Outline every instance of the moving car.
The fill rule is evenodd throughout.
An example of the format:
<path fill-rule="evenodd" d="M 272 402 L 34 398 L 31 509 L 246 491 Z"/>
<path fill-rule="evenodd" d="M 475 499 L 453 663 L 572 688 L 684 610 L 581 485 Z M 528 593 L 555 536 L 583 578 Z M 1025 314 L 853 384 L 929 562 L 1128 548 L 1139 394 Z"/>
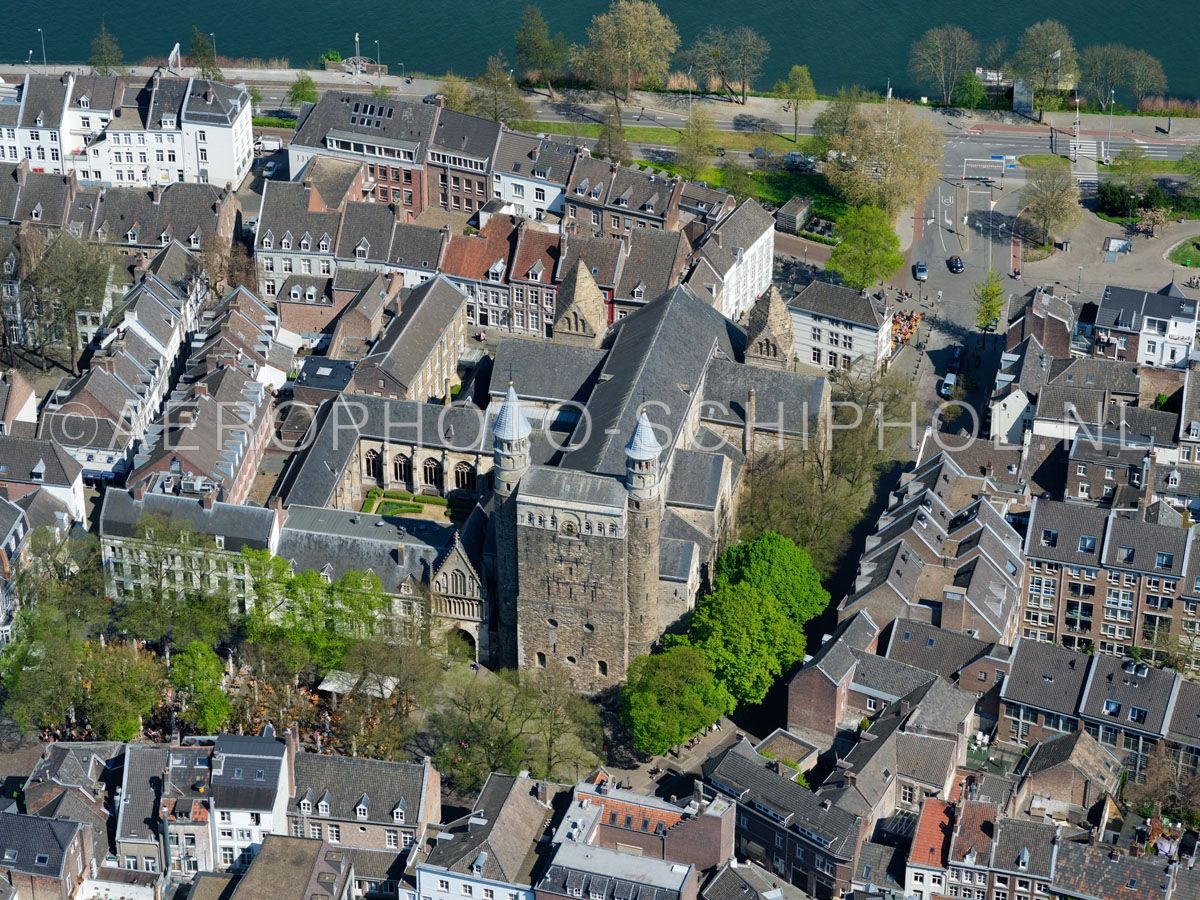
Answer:
<path fill-rule="evenodd" d="M 949 258 L 948 262 L 948 266 L 951 272 L 957 274 L 961 274 L 965 268 L 963 261 L 960 256 L 954 255 Z"/>
<path fill-rule="evenodd" d="M 928 280 L 929 274 L 928 268 L 926 262 L 920 259 L 914 266 L 914 278 L 918 281 L 923 282 Z"/>
<path fill-rule="evenodd" d="M 955 373 L 948 373 L 944 378 L 938 388 L 938 394 L 944 398 L 950 398 L 954 390 L 957 386 L 957 377 Z"/>

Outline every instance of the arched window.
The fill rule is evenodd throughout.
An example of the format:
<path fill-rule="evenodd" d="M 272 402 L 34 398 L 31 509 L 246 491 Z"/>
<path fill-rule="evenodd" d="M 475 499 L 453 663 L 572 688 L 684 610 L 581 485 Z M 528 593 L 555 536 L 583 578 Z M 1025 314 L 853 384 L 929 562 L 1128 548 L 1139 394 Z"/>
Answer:
<path fill-rule="evenodd" d="M 464 461 L 456 465 L 454 470 L 455 488 L 459 490 L 474 491 L 476 486 L 476 478 L 474 468 L 468 463 Z"/>
<path fill-rule="evenodd" d="M 411 462 L 409 458 L 403 454 L 396 454 L 393 458 L 393 480 L 407 484 L 411 479 Z"/>
<path fill-rule="evenodd" d="M 450 575 L 450 590 L 451 594 L 461 596 L 467 594 L 467 580 L 465 574 L 458 570 L 453 570 Z"/>
<path fill-rule="evenodd" d="M 423 482 L 427 485 L 435 488 L 440 491 L 442 487 L 442 467 L 440 461 L 432 457 L 426 459 L 423 464 Z"/>
<path fill-rule="evenodd" d="M 364 458 L 364 474 L 366 477 L 378 480 L 382 477 L 382 458 L 376 450 L 372 449 L 367 451 Z"/>

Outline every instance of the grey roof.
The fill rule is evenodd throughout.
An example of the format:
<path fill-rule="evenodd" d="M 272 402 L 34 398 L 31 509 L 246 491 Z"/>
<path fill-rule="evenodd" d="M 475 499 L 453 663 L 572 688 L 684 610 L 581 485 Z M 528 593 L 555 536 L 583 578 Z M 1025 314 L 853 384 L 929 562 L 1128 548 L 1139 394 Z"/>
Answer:
<path fill-rule="evenodd" d="M 518 396 L 531 401 L 572 401 L 583 405 L 591 392 L 600 368 L 606 357 L 605 351 L 548 342 L 509 338 L 500 340 L 496 350 L 490 393 L 494 399 L 503 396 L 507 381 L 511 380 Z"/>
<path fill-rule="evenodd" d="M 285 746 L 270 734 L 259 736 L 223 734 L 219 736 L 214 747 L 212 780 L 214 805 L 223 809 L 268 811 L 273 809 L 285 761 Z"/>
<path fill-rule="evenodd" d="M 617 298 L 650 301 L 660 296 L 676 283 L 678 272 L 678 262 L 686 251 L 686 239 L 682 233 L 660 229 L 636 229 L 628 237 L 628 253 L 623 263 L 620 278 L 616 287 Z M 640 288 L 641 296 L 636 295 Z"/>
<path fill-rule="evenodd" d="M 391 263 L 407 267 L 434 270 L 438 268 L 442 251 L 448 236 L 444 230 L 403 222 L 395 222 L 393 229 L 388 259 Z"/>
<path fill-rule="evenodd" d="M 380 102 L 360 93 L 331 90 L 322 94 L 317 104 L 305 107 L 301 110 L 292 144 L 317 148 L 326 148 L 326 139 L 332 132 L 370 137 L 374 143 L 413 150 L 417 166 L 424 162 L 424 151 L 434 125 L 437 109 L 434 105 L 395 99 Z M 366 115 L 368 106 L 373 107 L 370 115 Z"/>
<path fill-rule="evenodd" d="M 571 194 L 586 203 L 627 209 L 633 212 L 661 217 L 665 213 L 674 185 L 674 179 L 633 167 L 615 166 L 606 160 L 581 155 L 576 157 L 569 182 Z M 617 202 L 621 197 L 626 201 L 622 208 Z"/>
<path fill-rule="evenodd" d="M 165 233 L 173 240 L 187 242 L 194 235 L 204 238 L 218 233 L 220 207 L 228 201 L 219 189 L 209 184 L 173 182 L 159 188 L 113 187 L 103 190 L 95 219 L 97 236 L 110 243 L 126 244 L 128 232 L 136 231 L 135 245 L 161 246 L 161 236 Z M 160 199 L 155 201 L 156 191 Z"/>
<path fill-rule="evenodd" d="M 64 865 L 70 845 L 83 825 L 78 822 L 43 818 L 10 812 L 0 812 L 0 862 L 5 870 L 52 878 L 64 878 Z"/>
<path fill-rule="evenodd" d="M 1085 730 L 1080 729 L 1071 733 L 1051 735 L 1036 743 L 1025 757 L 1025 765 L 1018 770 L 1022 778 L 1041 774 L 1064 764 L 1070 764 L 1078 768 L 1098 785 L 1115 787 L 1122 769 L 1121 763 L 1112 753 Z"/>
<path fill-rule="evenodd" d="M 0 481 L 43 484 L 55 486 L 70 486 L 79 478 L 82 468 L 59 444 L 47 439 L 15 437 L 11 435 L 0 435 Z"/>
<path fill-rule="evenodd" d="M 1165 900 L 1169 891 L 1169 878 L 1164 861 L 1153 855 L 1134 857 L 1101 845 L 1090 846 L 1070 841 L 1060 841 L 1055 858 L 1054 876 L 1051 882 L 1051 893 L 1060 893 L 1083 900 Z"/>
<path fill-rule="evenodd" d="M 1056 359 L 1051 362 L 1050 382 L 1059 386 L 1083 388 L 1108 389 L 1115 393 L 1137 396 L 1139 392 L 1140 378 L 1137 364 L 1100 357 Z"/>
<path fill-rule="evenodd" d="M 693 866 L 668 860 L 622 852 L 615 849 L 570 841 L 565 841 L 559 844 L 547 868 L 535 886 L 539 893 L 573 896 L 581 889 L 591 900 L 629 900 L 636 894 L 638 900 L 679 900 L 694 875 Z"/>
<path fill-rule="evenodd" d="M 296 572 L 307 571 L 324 572 L 334 581 L 350 571 L 371 572 L 380 578 L 385 591 L 396 594 L 409 578 L 424 581 L 436 562 L 453 543 L 453 527 L 418 519 L 404 519 L 293 504 L 288 506 L 276 553 L 281 558 L 289 561 Z"/>
<path fill-rule="evenodd" d="M 1100 565 L 1107 529 L 1108 511 L 1099 507 L 1035 498 L 1032 503 L 1025 554 L 1030 558 L 1045 559 L 1075 565 L 1096 567 Z"/>
<path fill-rule="evenodd" d="M 1200 746 L 1200 684 L 1185 679 L 1181 681 L 1169 723 L 1168 733 L 1172 740 L 1195 746 Z"/>
<path fill-rule="evenodd" d="M 884 305 L 871 295 L 843 286 L 815 279 L 789 301 L 789 306 L 822 316 L 863 325 L 872 329 L 878 329 L 884 322 Z"/>
<path fill-rule="evenodd" d="M 917 689 L 926 685 L 935 680 L 935 676 L 931 673 L 864 650 L 850 650 L 857 662 L 852 681 L 856 688 L 893 699 L 902 697 Z"/>
<path fill-rule="evenodd" d="M 724 469 L 724 457 L 717 453 L 695 450 L 677 450 L 674 457 L 667 494 L 667 502 L 671 506 L 713 510 L 718 505 L 722 473 Z"/>
<path fill-rule="evenodd" d="M 289 813 L 298 813 L 298 802 L 307 797 L 315 809 L 315 798 L 328 798 L 330 818 L 390 824 L 394 822 L 393 812 L 399 808 L 405 812 L 405 823 L 415 825 L 421 810 L 425 768 L 421 763 L 395 762 L 362 758 L 325 755 L 303 752 L 297 754 L 295 760 L 295 790 L 289 809 Z M 368 817 L 364 820 L 358 818 L 356 810 L 364 798 Z"/>
<path fill-rule="evenodd" d="M 751 807 L 759 805 L 778 817 L 787 829 L 801 829 L 826 845 L 831 854 L 843 860 L 853 857 L 859 837 L 861 818 L 834 805 L 826 808 L 816 794 L 787 777 L 772 770 L 770 761 L 753 750 L 748 741 L 742 740 L 704 761 L 703 768 L 706 780 L 714 787 Z"/>
<path fill-rule="evenodd" d="M 656 460 L 662 451 L 662 447 L 655 436 L 654 431 L 644 410 L 638 416 L 635 429 L 625 447 L 625 452 L 627 459 L 637 461 Z"/>
<path fill-rule="evenodd" d="M 686 583 L 698 564 L 699 545 L 693 541 L 662 537 L 659 543 L 659 577 L 661 581 L 677 583 Z"/>
<path fill-rule="evenodd" d="M 686 422 L 686 416 L 714 354 L 736 360 L 735 340 L 740 341 L 740 333 L 721 315 L 685 288 L 677 288 L 618 322 L 600 377 L 587 402 L 588 419 L 580 423 L 573 438 L 578 442 L 590 430 L 589 440 L 564 455 L 564 466 L 622 477 L 625 470 L 624 445 L 632 433 L 643 402 L 654 400 L 651 418 L 661 434 L 667 434 L 664 453 L 669 454 Z"/>
<path fill-rule="evenodd" d="M 273 249 L 278 249 L 285 235 L 291 233 L 293 249 L 298 249 L 300 240 L 305 233 L 309 234 L 314 248 L 318 246 L 321 239 L 327 236 L 332 247 L 337 239 L 342 216 L 336 212 L 310 212 L 308 208 L 308 198 L 303 182 L 267 181 L 264 187 L 256 239 L 258 250 L 265 250 L 265 242 L 269 237 Z M 373 258 L 378 259 L 386 258 L 388 243 L 384 241 Z M 354 256 L 352 244 L 349 256 Z M 350 202 L 347 206 L 358 205 Z M 386 213 L 387 207 L 381 207 Z"/>
<path fill-rule="evenodd" d="M 742 428 L 745 418 L 745 405 L 750 390 L 757 392 L 756 427 L 762 430 L 777 429 L 784 434 L 816 436 L 820 434 L 820 419 L 823 413 L 827 380 L 825 376 L 791 372 L 742 364 L 723 358 L 716 358 L 711 362 L 704 384 L 704 396 L 700 412 L 702 420 Z"/>
<path fill-rule="evenodd" d="M 1125 730 L 1135 730 L 1158 735 L 1166 734 L 1169 713 L 1177 694 L 1180 677 L 1175 671 L 1144 665 L 1139 669 L 1134 661 L 1097 653 L 1092 659 L 1079 710 L 1081 715 L 1098 721 L 1115 723 Z"/>
<path fill-rule="evenodd" d="M 898 619 L 893 625 L 886 655 L 891 659 L 949 678 L 969 664 L 982 657 L 993 656 L 1001 660 L 1008 658 L 1012 649 L 957 632 L 942 629 L 920 620 Z"/>
<path fill-rule="evenodd" d="M 857 657 L 853 651 L 857 650 L 862 651 L 875 639 L 879 630 L 868 612 L 863 611 L 843 620 L 832 635 L 815 652 L 804 668 L 815 668 L 822 672 L 832 683 L 837 684 L 857 665 Z"/>
<path fill-rule="evenodd" d="M 231 125 L 251 101 L 244 84 L 233 85 L 199 78 L 189 79 L 189 91 L 183 104 L 183 121 L 197 124 Z"/>
<path fill-rule="evenodd" d="M 327 357 L 306 356 L 302 361 L 296 385 L 321 390 L 340 392 L 346 388 L 352 377 L 356 362 L 348 360 L 337 360 Z"/>
<path fill-rule="evenodd" d="M 1026 877 L 1047 879 L 1051 877 L 1057 841 L 1057 827 L 1053 824 L 1006 818 L 999 818 L 996 824 L 996 835 L 993 842 L 991 865 L 994 870 L 1014 873 Z"/>
<path fill-rule="evenodd" d="M 1112 285 L 1107 285 L 1097 307 L 1095 327 L 1140 331 L 1146 318 L 1157 318 L 1166 319 L 1177 318 L 1195 320 L 1197 312 L 1197 302 L 1180 294 L 1168 292 L 1149 292 Z"/>
<path fill-rule="evenodd" d="M 1069 716 L 1076 716 L 1087 676 L 1089 656 L 1052 644 L 1028 640 L 1019 637 L 1015 643 L 1010 670 L 1002 687 L 1001 695 L 1004 700 L 1031 706 Z"/>
<path fill-rule="evenodd" d="M 224 537 L 226 551 L 238 552 L 243 548 L 262 549 L 267 548 L 275 516 L 274 511 L 262 507 L 244 506 L 217 502 L 206 510 L 198 500 L 173 495 L 148 493 L 136 501 L 129 492 L 122 489 L 110 488 L 104 494 L 99 527 L 101 536 L 136 537 L 138 524 L 145 516 L 155 516 L 186 524 L 198 534 Z"/>
<path fill-rule="evenodd" d="M 1136 570 L 1163 577 L 1180 578 L 1183 572 L 1190 532 L 1181 528 L 1147 523 L 1140 510 L 1114 510 L 1110 513 L 1109 530 L 1104 545 L 1103 561 L 1109 567 Z M 1160 554 L 1168 555 L 1160 558 Z"/>
<path fill-rule="evenodd" d="M 489 119 L 460 112 L 447 108 L 442 108 L 438 117 L 433 135 L 430 140 L 430 147 L 489 161 L 494 154 L 502 125 Z"/>
<path fill-rule="evenodd" d="M 903 889 L 905 874 L 906 854 L 903 847 L 893 846 L 867 841 L 861 846 L 854 878 L 856 882 L 885 890 L 899 891 Z"/>
<path fill-rule="evenodd" d="M 583 259 L 590 273 L 598 285 L 613 288 L 620 282 L 628 248 L 624 242 L 605 237 L 596 237 L 589 235 L 564 235 L 555 281 L 560 282 L 575 270 L 578 260 Z"/>
<path fill-rule="evenodd" d="M 126 746 L 124 757 L 121 802 L 116 825 L 116 840 L 154 843 L 158 841 L 159 799 L 163 796 L 162 773 L 168 767 L 169 757 L 167 747 L 131 743 Z"/>
<path fill-rule="evenodd" d="M 704 900 L 748 900 L 753 894 L 760 900 L 809 900 L 809 894 L 781 879 L 751 861 L 739 862 L 735 865 L 727 863 L 701 888 L 700 897 Z"/>
<path fill-rule="evenodd" d="M 543 138 L 505 130 L 501 134 L 492 169 L 494 173 L 518 176 L 523 178 L 543 180 L 553 184 L 566 185 L 574 158 L 575 148 L 552 138 Z"/>
<path fill-rule="evenodd" d="M 468 815 L 441 828 L 451 838 L 438 841 L 426 858 L 427 864 L 462 873 L 471 872 L 474 863 L 481 863 L 482 878 L 514 884 L 529 884 L 529 859 L 551 813 L 550 807 L 539 799 L 537 783 L 526 777 L 491 773 Z"/>
<path fill-rule="evenodd" d="M 698 250 L 717 272 L 724 276 L 741 259 L 741 255 L 765 234 L 774 230 L 774 218 L 754 199 L 746 199 L 742 204 L 711 228 L 701 240 Z"/>
<path fill-rule="evenodd" d="M 554 500 L 569 500 L 575 504 L 600 506 L 615 509 L 623 509 L 628 501 L 622 481 L 614 478 L 566 469 L 561 469 L 542 466 L 532 466 L 520 482 L 520 494 L 524 497 Z"/>
<path fill-rule="evenodd" d="M 60 124 L 69 99 L 68 80 L 65 76 L 28 74 L 25 79 L 21 92 L 20 127 L 30 129 L 42 127 L 56 130 Z"/>
<path fill-rule="evenodd" d="M 356 251 L 361 245 L 368 253 L 361 264 L 382 263 L 389 259 L 393 229 L 395 224 L 395 213 L 385 204 L 368 202 L 351 202 L 345 204 L 339 225 L 334 246 L 336 255 L 342 258 L 356 258 Z M 292 230 L 296 247 L 303 233 L 292 223 Z M 311 236 L 315 245 L 321 235 L 314 232 Z"/>

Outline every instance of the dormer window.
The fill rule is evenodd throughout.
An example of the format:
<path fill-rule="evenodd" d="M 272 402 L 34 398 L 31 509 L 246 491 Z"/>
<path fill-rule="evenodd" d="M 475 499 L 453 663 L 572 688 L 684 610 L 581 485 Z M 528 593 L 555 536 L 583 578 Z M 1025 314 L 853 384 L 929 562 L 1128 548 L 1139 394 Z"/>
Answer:
<path fill-rule="evenodd" d="M 633 289 L 632 295 L 634 299 L 644 299 L 644 286 L 640 284 Z"/>
<path fill-rule="evenodd" d="M 310 239 L 306 236 L 301 239 L 300 246 L 301 251 L 310 251 Z"/>
<path fill-rule="evenodd" d="M 273 249 L 273 234 L 268 230 L 262 239 L 262 247 L 265 249 Z"/>
<path fill-rule="evenodd" d="M 368 810 L 366 806 L 360 805 L 355 808 L 356 818 L 364 820 L 368 817 Z"/>
<path fill-rule="evenodd" d="M 37 127 L 42 127 L 44 122 L 43 116 L 40 112 L 35 119 L 35 123 Z"/>
<path fill-rule="evenodd" d="M 293 285 L 289 292 L 291 300 L 299 300 L 301 297 L 301 288 L 297 285 Z"/>
<path fill-rule="evenodd" d="M 41 221 L 43 213 L 42 206 L 39 202 L 31 211 L 31 218 L 35 221 Z"/>
<path fill-rule="evenodd" d="M 330 246 L 328 236 L 323 236 L 320 241 L 318 246 L 321 252 L 328 252 Z"/>
<path fill-rule="evenodd" d="M 367 259 L 369 252 L 369 243 L 364 237 L 358 244 L 355 249 L 355 256 L 359 259 Z"/>
<path fill-rule="evenodd" d="M 311 814 L 312 810 L 312 805 L 310 801 L 306 799 L 300 801 L 299 807 L 301 814 L 306 816 Z"/>
<path fill-rule="evenodd" d="M 393 821 L 398 824 L 405 824 L 405 812 L 403 808 L 399 807 L 393 810 Z"/>
<path fill-rule="evenodd" d="M 199 232 L 194 232 L 189 239 L 189 245 L 191 249 L 199 249 L 201 242 L 201 237 Z"/>
<path fill-rule="evenodd" d="M 1189 424 L 1188 433 L 1188 438 L 1196 440 L 1200 440 L 1200 422 L 1193 422 Z"/>
<path fill-rule="evenodd" d="M 90 98 L 85 95 L 79 99 L 79 107 L 82 109 L 90 109 Z"/>
<path fill-rule="evenodd" d="M 135 244 L 137 241 L 137 233 L 135 229 L 130 229 L 126 234 L 126 239 L 129 244 Z"/>
<path fill-rule="evenodd" d="M 322 800 L 318 805 L 318 814 L 321 816 L 329 816 L 329 805 L 326 801 Z"/>
<path fill-rule="evenodd" d="M 174 128 L 176 125 L 176 115 L 163 115 L 161 118 L 161 126 L 165 128 Z"/>
<path fill-rule="evenodd" d="M 311 302 L 315 300 L 316 296 L 315 288 L 308 286 L 305 291 L 305 300 Z"/>
<path fill-rule="evenodd" d="M 1173 471 L 1168 476 L 1168 485 L 1172 487 L 1177 487 L 1180 482 L 1180 477 L 1178 471 Z"/>
<path fill-rule="evenodd" d="M 170 241 L 170 235 L 167 231 L 163 231 L 160 235 L 160 241 L 161 245 L 166 246 Z"/>
<path fill-rule="evenodd" d="M 292 238 L 290 232 L 288 232 L 282 237 L 281 242 L 281 249 L 287 250 L 291 249 L 292 243 Z"/>

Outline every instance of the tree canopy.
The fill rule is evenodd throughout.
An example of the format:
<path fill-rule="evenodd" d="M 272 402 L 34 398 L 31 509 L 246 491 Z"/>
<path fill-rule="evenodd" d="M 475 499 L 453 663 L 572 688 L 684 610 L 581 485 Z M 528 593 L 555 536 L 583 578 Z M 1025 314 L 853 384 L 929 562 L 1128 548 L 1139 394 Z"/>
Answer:
<path fill-rule="evenodd" d="M 676 155 L 681 174 L 688 180 L 696 180 L 710 163 L 718 135 L 713 119 L 701 105 L 693 105 L 685 122 Z"/>
<path fill-rule="evenodd" d="M 109 76 L 117 74 L 123 65 L 123 54 L 115 38 L 107 29 L 105 20 L 102 19 L 100 30 L 94 37 L 91 44 L 91 51 L 88 62 L 94 73 L 101 76 Z"/>
<path fill-rule="evenodd" d="M 958 26 L 946 25 L 926 31 L 913 45 L 910 51 L 909 70 L 919 82 L 931 86 L 944 103 L 949 104 L 955 87 L 962 75 L 972 70 L 978 60 L 980 52 L 979 44 L 968 31 Z"/>
<path fill-rule="evenodd" d="M 903 265 L 904 259 L 900 249 L 899 238 L 893 227 L 891 217 L 881 208 L 865 205 L 849 209 L 838 223 L 836 232 L 840 242 L 833 249 L 827 268 L 841 276 L 844 284 L 857 289 L 863 289 L 878 281 L 891 277 Z"/>
<path fill-rule="evenodd" d="M 791 619 L 802 625 L 818 615 L 827 607 L 830 596 L 821 583 L 820 575 L 815 568 L 807 551 L 788 538 L 770 530 L 762 532 L 750 540 L 731 545 L 720 557 L 717 564 L 717 585 L 745 583 L 777 600 Z"/>
<path fill-rule="evenodd" d="M 1072 81 L 1077 73 L 1079 64 L 1074 42 L 1067 27 L 1057 20 L 1047 19 L 1029 26 L 1022 35 L 1011 63 L 1014 75 L 1028 83 L 1034 93 L 1035 103 L 1043 109 L 1052 95 L 1057 95 L 1063 85 Z"/>
<path fill-rule="evenodd" d="M 777 96 L 786 100 L 793 114 L 794 142 L 799 142 L 799 118 L 801 110 L 808 107 L 816 98 L 816 90 L 807 65 L 793 65 L 789 71 L 787 78 L 776 83 L 774 91 Z"/>
<path fill-rule="evenodd" d="M 567 63 L 567 43 L 563 33 L 552 34 L 539 6 L 529 3 L 523 12 L 521 24 L 515 36 L 516 65 L 526 75 L 536 73 L 547 88 L 552 93 L 551 80 L 565 68 Z"/>
<path fill-rule="evenodd" d="M 766 38 L 747 26 L 726 27 L 713 25 L 707 28 L 684 55 L 684 60 L 692 69 L 695 76 L 703 87 L 713 84 L 739 102 L 745 104 L 749 88 L 761 72 L 770 51 L 770 46 Z"/>
<path fill-rule="evenodd" d="M 717 682 L 702 650 L 689 644 L 666 648 L 663 652 L 637 658 L 630 665 L 627 681 L 621 692 L 622 717 L 630 731 L 635 749 L 644 754 L 663 754 L 735 709 L 735 700 L 723 684 Z"/>
<path fill-rule="evenodd" d="M 181 719 L 201 734 L 215 734 L 228 722 L 232 713 L 232 704 L 223 689 L 224 668 L 221 659 L 209 645 L 199 641 L 190 643 L 174 656 L 169 676 L 170 681 L 182 702 Z"/>
<path fill-rule="evenodd" d="M 215 47 L 209 35 L 193 24 L 191 40 L 188 56 L 188 64 L 198 69 L 202 78 L 221 81 L 222 73 L 217 61 Z"/>
<path fill-rule="evenodd" d="M 984 281 L 976 285 L 973 289 L 973 294 L 976 301 L 976 326 L 981 331 L 988 331 L 994 327 L 1003 310 L 1004 296 L 1004 289 L 999 273 L 994 269 L 989 269 Z"/>
<path fill-rule="evenodd" d="M 867 204 L 879 207 L 894 215 L 902 208 L 918 201 L 936 180 L 943 151 L 943 137 L 931 120 L 906 107 L 876 105 L 852 107 L 843 131 L 825 138 L 828 148 L 836 153 L 836 159 L 826 166 L 825 173 L 831 184 L 848 202 L 857 205 Z"/>
<path fill-rule="evenodd" d="M 303 103 L 316 103 L 318 99 L 318 93 L 316 84 L 313 78 L 305 72 L 299 72 L 288 89 L 288 100 L 290 104 L 298 106 Z"/>
<path fill-rule="evenodd" d="M 1040 164 L 1030 168 L 1021 198 L 1031 217 L 1041 228 L 1044 241 L 1049 241 L 1052 230 L 1068 229 L 1078 222 L 1081 215 L 1079 183 L 1069 169 L 1058 165 Z"/>
<path fill-rule="evenodd" d="M 471 109 L 475 114 L 496 122 L 509 122 L 530 116 L 530 107 L 513 79 L 507 58 L 500 52 L 489 57 L 484 71 L 475 80 L 472 87 Z"/>
<path fill-rule="evenodd" d="M 587 72 L 592 80 L 620 100 L 626 99 L 637 86 L 665 85 L 671 59 L 679 45 L 678 31 L 673 23 L 652 0 L 614 0 L 607 11 L 594 17 L 587 29 L 588 43 L 575 51 L 575 65 L 581 71 Z"/>

